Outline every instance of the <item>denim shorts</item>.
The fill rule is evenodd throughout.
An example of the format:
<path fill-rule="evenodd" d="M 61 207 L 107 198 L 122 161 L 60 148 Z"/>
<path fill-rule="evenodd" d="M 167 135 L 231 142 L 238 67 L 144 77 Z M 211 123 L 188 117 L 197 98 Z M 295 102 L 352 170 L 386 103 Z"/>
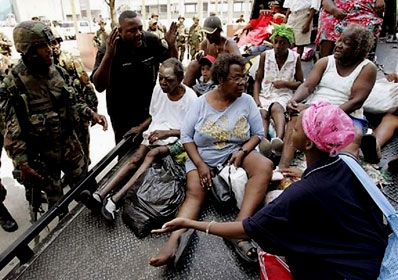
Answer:
<path fill-rule="evenodd" d="M 354 126 L 360 128 L 364 136 L 364 134 L 366 134 L 368 127 L 369 122 L 367 120 L 364 116 L 364 118 L 359 118 L 353 117 L 349 115 L 353 122 Z"/>

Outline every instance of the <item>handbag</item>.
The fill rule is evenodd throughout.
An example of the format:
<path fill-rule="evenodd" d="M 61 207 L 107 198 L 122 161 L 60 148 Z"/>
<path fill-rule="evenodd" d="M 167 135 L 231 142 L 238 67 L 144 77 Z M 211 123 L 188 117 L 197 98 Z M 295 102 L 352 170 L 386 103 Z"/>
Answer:
<path fill-rule="evenodd" d="M 290 272 L 288 265 L 278 256 L 267 253 L 261 249 L 260 249 L 258 253 L 259 264 L 260 268 L 260 280 L 294 280 Z"/>
<path fill-rule="evenodd" d="M 212 179 L 212 186 L 210 190 L 215 203 L 223 209 L 228 210 L 234 208 L 236 201 L 231 185 L 229 177 L 226 181 L 220 174 L 225 167 L 227 171 L 229 167 L 228 164 L 224 166 L 220 164 L 217 167 L 215 171 L 216 175 Z"/>
<path fill-rule="evenodd" d="M 395 111 L 398 107 L 398 84 L 393 82 L 389 82 L 386 78 L 382 78 L 377 80 L 373 88 L 368 97 L 365 101 L 363 107 L 364 111 L 370 113 L 378 114 L 383 113 L 391 113 Z"/>
<path fill-rule="evenodd" d="M 398 279 L 398 214 L 393 207 L 382 193 L 373 182 L 371 179 L 357 162 L 356 160 L 349 156 L 345 155 L 340 155 L 340 157 L 350 168 L 364 187 L 376 204 L 384 214 L 393 232 L 390 234 L 382 262 L 379 275 L 377 279 L 380 280 L 394 280 Z"/>
<path fill-rule="evenodd" d="M 211 188 L 212 194 L 218 204 L 225 208 L 230 208 L 234 205 L 240 209 L 243 201 L 245 187 L 248 180 L 247 173 L 243 168 L 239 167 L 237 168 L 233 165 L 228 165 L 223 166 L 221 165 L 217 167 L 217 172 L 216 176 L 212 178 L 213 183 L 213 187 Z"/>

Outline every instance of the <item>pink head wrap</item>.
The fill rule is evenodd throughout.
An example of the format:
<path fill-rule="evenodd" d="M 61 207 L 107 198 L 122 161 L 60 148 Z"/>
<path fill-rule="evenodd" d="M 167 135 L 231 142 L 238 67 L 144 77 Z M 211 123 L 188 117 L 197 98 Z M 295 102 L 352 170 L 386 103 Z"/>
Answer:
<path fill-rule="evenodd" d="M 320 101 L 312 104 L 302 113 L 302 125 L 304 132 L 309 139 L 314 142 L 317 148 L 322 151 L 327 152 L 331 155 L 334 155 L 353 141 L 355 134 L 355 130 L 351 119 L 343 110 L 338 107 L 333 105 L 328 102 Z"/>

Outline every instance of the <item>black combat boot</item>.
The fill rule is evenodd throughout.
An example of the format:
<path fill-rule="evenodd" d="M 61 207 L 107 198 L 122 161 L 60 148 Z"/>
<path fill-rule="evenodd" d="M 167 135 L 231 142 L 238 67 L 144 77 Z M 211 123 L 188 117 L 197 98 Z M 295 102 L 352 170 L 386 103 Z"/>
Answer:
<path fill-rule="evenodd" d="M 0 203 L 0 224 L 3 229 L 8 232 L 12 232 L 17 230 L 18 228 L 18 226 L 16 222 L 11 215 L 3 203 Z"/>

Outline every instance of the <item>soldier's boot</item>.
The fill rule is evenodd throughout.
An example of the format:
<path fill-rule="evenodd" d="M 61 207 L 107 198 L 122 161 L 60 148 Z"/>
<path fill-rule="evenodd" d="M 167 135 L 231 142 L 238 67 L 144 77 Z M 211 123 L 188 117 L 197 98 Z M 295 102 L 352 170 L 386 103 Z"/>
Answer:
<path fill-rule="evenodd" d="M 3 229 L 8 232 L 12 232 L 17 230 L 18 228 L 18 226 L 16 222 L 9 212 L 7 208 L 5 207 L 4 203 L 0 203 L 0 224 Z"/>

